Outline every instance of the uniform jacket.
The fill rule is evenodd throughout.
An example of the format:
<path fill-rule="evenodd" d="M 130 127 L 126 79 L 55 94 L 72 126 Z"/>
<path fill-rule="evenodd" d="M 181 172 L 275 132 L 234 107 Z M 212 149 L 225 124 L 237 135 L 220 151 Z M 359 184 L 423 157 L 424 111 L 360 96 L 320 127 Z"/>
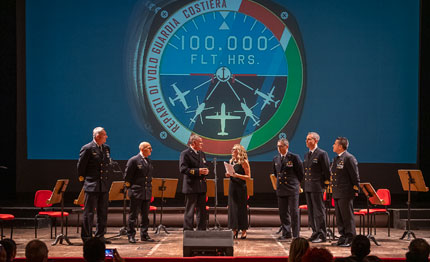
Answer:
<path fill-rule="evenodd" d="M 81 147 L 80 156 L 77 165 L 78 177 L 84 177 L 84 192 L 108 192 L 110 188 L 111 184 L 110 176 L 112 169 L 110 163 L 110 147 L 105 144 L 101 145 L 102 149 L 100 149 L 96 143 L 93 141 Z"/>
<path fill-rule="evenodd" d="M 147 161 L 145 161 L 141 154 L 137 154 L 128 160 L 125 171 L 124 180 L 130 184 L 128 191 L 128 196 L 131 198 L 146 200 L 150 200 L 152 196 L 152 185 L 153 167 L 151 159 L 146 158 Z"/>
<path fill-rule="evenodd" d="M 199 175 L 199 168 L 207 168 L 207 163 L 205 155 L 202 151 L 198 151 L 197 154 L 191 148 L 187 148 L 187 149 L 181 152 L 179 164 L 180 173 L 183 174 L 183 178 L 182 193 L 186 194 L 191 193 L 203 193 L 207 191 L 206 182 L 206 175 Z"/>
<path fill-rule="evenodd" d="M 353 198 L 355 193 L 358 191 L 360 179 L 359 176 L 358 163 L 356 159 L 353 155 L 346 151 L 339 157 L 336 157 L 333 162 L 331 169 L 332 174 L 333 196 L 334 199 L 345 198 Z M 357 188 L 354 191 L 354 185 Z"/>
<path fill-rule="evenodd" d="M 327 152 L 317 147 L 311 155 L 310 151 L 305 154 L 303 163 L 304 169 L 304 192 L 323 192 L 325 186 L 324 182 L 330 180 L 329 159 Z"/>
<path fill-rule="evenodd" d="M 299 194 L 299 188 L 304 174 L 302 161 L 301 161 L 299 156 L 288 151 L 283 161 L 281 163 L 281 155 L 275 156 L 273 160 L 273 171 L 277 178 L 277 196 L 286 196 L 290 195 Z"/>

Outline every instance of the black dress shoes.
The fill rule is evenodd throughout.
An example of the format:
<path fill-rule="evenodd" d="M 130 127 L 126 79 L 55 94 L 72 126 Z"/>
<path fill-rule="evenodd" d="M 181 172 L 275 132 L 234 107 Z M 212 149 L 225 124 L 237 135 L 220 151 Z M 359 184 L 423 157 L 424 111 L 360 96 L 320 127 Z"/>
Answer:
<path fill-rule="evenodd" d="M 154 241 L 153 239 L 148 236 L 150 235 L 142 235 L 141 237 L 141 241 L 151 242 L 155 242 Z"/>
<path fill-rule="evenodd" d="M 343 247 L 350 247 L 352 243 L 352 239 L 347 238 L 344 243 L 343 243 L 338 246 Z"/>
<path fill-rule="evenodd" d="M 128 236 L 128 239 L 129 243 L 134 243 L 132 244 L 136 243 L 136 240 L 134 236 Z"/>
<path fill-rule="evenodd" d="M 103 237 L 101 237 L 100 240 L 106 244 L 110 244 L 113 243 L 109 240 Z"/>
<path fill-rule="evenodd" d="M 283 235 L 279 237 L 276 239 L 279 241 L 286 241 L 292 239 L 292 236 L 290 235 Z"/>
<path fill-rule="evenodd" d="M 322 243 L 326 242 L 326 238 L 322 237 L 318 237 L 314 239 L 310 242 L 315 243 Z"/>

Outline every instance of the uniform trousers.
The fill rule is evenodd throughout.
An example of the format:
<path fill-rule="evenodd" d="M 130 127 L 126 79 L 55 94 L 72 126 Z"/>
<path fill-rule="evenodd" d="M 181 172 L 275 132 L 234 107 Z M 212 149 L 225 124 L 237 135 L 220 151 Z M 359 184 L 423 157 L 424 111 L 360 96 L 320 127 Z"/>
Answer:
<path fill-rule="evenodd" d="M 280 218 L 281 222 L 282 234 L 285 237 L 291 237 L 291 233 L 293 237 L 299 237 L 299 230 L 300 226 L 299 217 L 299 197 L 298 193 L 293 195 L 283 196 L 278 196 L 278 205 Z"/>
<path fill-rule="evenodd" d="M 94 217 L 95 210 L 97 210 L 97 221 L 96 228 L 95 237 L 103 237 L 106 232 L 108 209 L 109 192 L 85 192 L 85 196 L 82 227 L 81 236 L 82 240 L 86 240 L 92 237 L 92 229 Z"/>
<path fill-rule="evenodd" d="M 141 216 L 140 233 L 141 236 L 145 236 L 148 235 L 149 218 L 148 217 L 150 204 L 150 200 L 146 200 L 133 198 L 130 198 L 130 213 L 128 218 L 127 229 L 127 235 L 130 236 L 135 236 L 136 232 L 136 231 L 135 227 L 137 223 L 139 212 Z"/>
<path fill-rule="evenodd" d="M 306 192 L 305 194 L 307 203 L 308 211 L 308 220 L 312 229 L 312 237 L 318 237 L 326 238 L 326 218 L 325 214 L 326 214 L 323 198 L 323 192 Z"/>
<path fill-rule="evenodd" d="M 356 234 L 356 231 L 354 218 L 353 201 L 353 197 L 349 198 L 343 198 L 335 199 L 335 209 L 336 221 L 339 234 L 341 239 L 347 239 L 348 241 L 352 241 Z"/>
<path fill-rule="evenodd" d="M 184 221 L 183 230 L 194 230 L 194 212 L 196 212 L 197 230 L 206 230 L 207 225 L 206 202 L 206 192 L 201 193 L 191 193 L 185 194 L 185 202 Z"/>

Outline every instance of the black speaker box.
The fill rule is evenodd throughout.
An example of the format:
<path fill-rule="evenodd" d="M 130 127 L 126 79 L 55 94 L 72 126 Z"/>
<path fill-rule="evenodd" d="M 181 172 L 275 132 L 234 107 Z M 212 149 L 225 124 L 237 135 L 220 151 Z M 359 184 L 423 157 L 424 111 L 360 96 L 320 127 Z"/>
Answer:
<path fill-rule="evenodd" d="M 184 231 L 183 238 L 183 257 L 200 256 L 233 256 L 233 232 L 230 230 L 226 230 L 224 231 Z"/>

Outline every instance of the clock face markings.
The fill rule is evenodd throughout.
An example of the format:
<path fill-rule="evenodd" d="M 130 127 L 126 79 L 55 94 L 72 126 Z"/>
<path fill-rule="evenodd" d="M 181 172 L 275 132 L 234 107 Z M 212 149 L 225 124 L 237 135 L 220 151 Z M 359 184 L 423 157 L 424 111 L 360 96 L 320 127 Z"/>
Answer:
<path fill-rule="evenodd" d="M 161 125 L 171 135 L 169 139 L 174 139 L 185 145 L 190 134 L 195 133 L 203 137 L 208 153 L 219 154 L 230 154 L 231 143 L 241 143 L 250 151 L 263 145 L 258 139 L 265 135 L 265 142 L 278 135 L 286 125 L 289 118 L 284 112 L 290 96 L 286 92 L 291 89 L 289 85 L 289 63 L 286 50 L 293 37 L 286 28 L 287 34 L 279 32 L 279 27 L 273 25 L 272 20 L 268 22 L 275 13 L 268 14 L 262 4 L 257 13 L 254 8 L 247 9 L 251 5 L 261 5 L 254 1 L 244 0 L 225 0 L 237 9 L 230 10 L 207 10 L 190 13 L 198 4 L 188 4 L 175 11 L 169 11 L 169 18 L 165 20 L 148 46 L 149 54 L 156 47 L 161 49 L 156 60 L 147 55 L 144 72 L 148 75 L 157 68 L 159 87 L 159 95 L 148 103 Z M 147 97 L 151 97 L 151 86 L 147 79 L 154 79 L 146 76 L 145 80 Z M 167 118 L 179 126 L 174 130 L 169 129 L 166 122 Z M 175 16 L 181 19 L 177 24 L 171 24 Z M 215 142 L 221 146 L 217 148 L 210 148 Z M 146 68 L 156 61 L 154 68 Z M 277 122 L 276 128 L 268 128 Z M 160 34 L 163 27 L 166 32 Z M 174 133 L 180 129 L 180 135 Z"/>

